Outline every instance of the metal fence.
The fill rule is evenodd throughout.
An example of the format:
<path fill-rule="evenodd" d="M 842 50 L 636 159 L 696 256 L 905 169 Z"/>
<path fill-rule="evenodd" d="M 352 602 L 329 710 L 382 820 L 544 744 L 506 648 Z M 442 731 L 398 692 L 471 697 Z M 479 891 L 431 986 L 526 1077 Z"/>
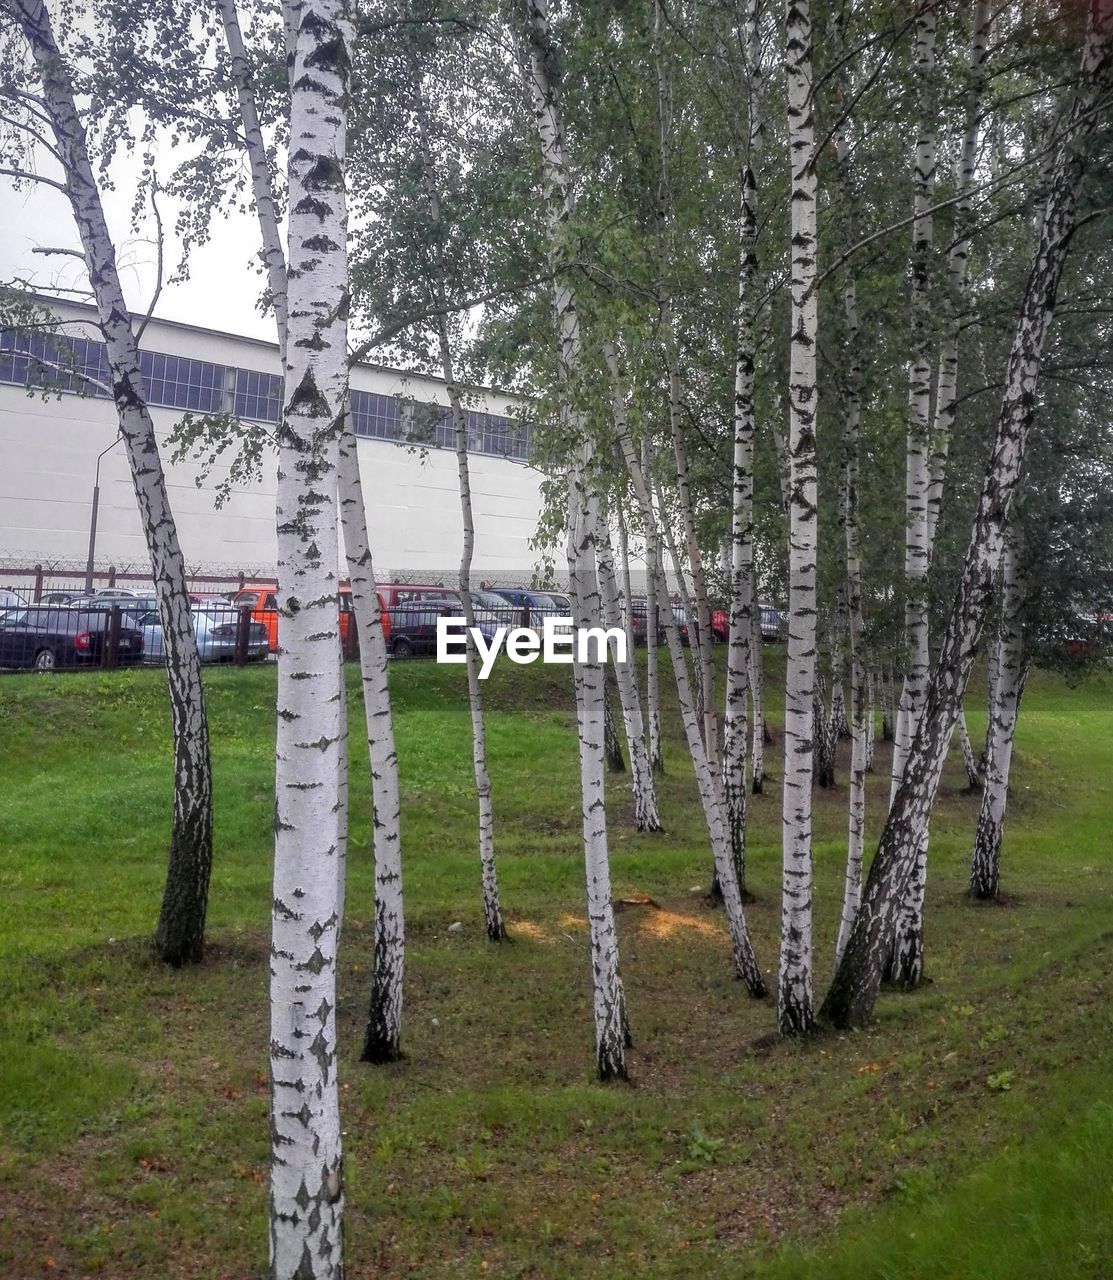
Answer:
<path fill-rule="evenodd" d="M 163 663 L 166 649 L 150 575 L 111 569 L 93 574 L 95 594 L 88 593 L 83 575 L 38 565 L 0 569 L 0 670 L 73 670 Z M 274 581 L 255 577 L 195 573 L 188 576 L 193 625 L 202 662 L 246 663 L 265 661 L 278 651 L 278 618 Z M 388 654 L 395 659 L 429 657 L 436 654 L 438 627 L 441 618 L 463 620 L 465 611 L 458 591 L 409 583 L 380 586 L 379 597 Z M 569 616 L 572 606 L 560 591 L 541 592 L 519 588 L 488 588 L 472 592 L 473 619 L 486 645 L 520 627 L 542 636 L 546 617 Z M 359 659 L 359 635 L 349 587 L 343 583 L 338 598 L 338 623 L 345 659 Z M 634 645 L 645 644 L 647 615 L 645 598 L 631 599 L 630 624 Z M 776 637 L 783 622 L 777 610 L 761 606 L 762 630 L 768 640 Z M 712 624 L 713 640 L 725 640 L 726 615 L 717 610 Z M 675 605 L 683 644 L 689 642 L 689 623 L 679 602 Z M 657 640 L 665 642 L 663 627 Z"/>

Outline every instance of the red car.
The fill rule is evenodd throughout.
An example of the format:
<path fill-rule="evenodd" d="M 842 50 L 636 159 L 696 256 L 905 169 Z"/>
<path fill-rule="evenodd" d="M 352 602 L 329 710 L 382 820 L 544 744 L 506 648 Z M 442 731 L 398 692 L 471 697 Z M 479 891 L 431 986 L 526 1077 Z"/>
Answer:
<path fill-rule="evenodd" d="M 278 608 L 275 582 L 265 583 L 247 584 L 233 596 L 231 604 L 237 609 L 245 605 L 250 606 L 252 619 L 266 627 L 271 653 L 277 652 L 278 636 Z M 353 614 L 350 586 L 341 586 L 338 595 L 339 621 L 341 639 L 346 643 Z M 389 623 L 385 614 L 383 619 L 384 633 L 389 636 Z"/>

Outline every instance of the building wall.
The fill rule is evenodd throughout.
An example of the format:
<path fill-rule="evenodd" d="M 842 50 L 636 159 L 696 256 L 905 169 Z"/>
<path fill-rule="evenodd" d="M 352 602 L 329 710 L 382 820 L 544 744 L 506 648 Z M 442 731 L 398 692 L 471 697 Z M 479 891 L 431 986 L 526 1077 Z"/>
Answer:
<path fill-rule="evenodd" d="M 122 443 L 112 446 L 117 424 L 111 400 L 71 394 L 29 395 L 22 387 L 0 384 L 0 563 L 85 564 L 94 476 L 101 451 L 96 567 L 143 568 L 148 562 Z M 401 574 L 451 575 L 458 564 L 462 532 L 455 453 L 447 448 L 417 449 L 389 441 L 360 438 L 358 446 L 376 572 L 382 581 Z M 217 467 L 201 488 L 195 463 L 172 464 L 164 447 L 163 464 L 186 564 L 196 571 L 273 575 L 275 564 L 275 461 L 268 451 L 260 480 L 234 487 L 227 503 L 218 511 L 214 502 L 216 485 L 227 477 L 227 467 Z M 529 547 L 539 512 L 541 475 L 522 460 L 472 453 L 470 466 L 476 529 L 475 573 L 511 578 L 529 576 L 536 557 Z M 279 373 L 277 349 L 270 344 L 153 320 L 142 338 L 144 349 L 268 373 Z M 375 366 L 358 366 L 353 372 L 352 388 L 446 406 L 444 383 Z M 514 412 L 514 402 L 491 391 L 471 394 L 468 407 L 494 415 Z M 180 410 L 154 407 L 152 414 L 161 443 L 181 416 Z M 65 320 L 82 320 L 89 309 L 56 303 L 55 310 Z M 72 336 L 98 337 L 89 324 L 70 324 L 65 331 Z"/>

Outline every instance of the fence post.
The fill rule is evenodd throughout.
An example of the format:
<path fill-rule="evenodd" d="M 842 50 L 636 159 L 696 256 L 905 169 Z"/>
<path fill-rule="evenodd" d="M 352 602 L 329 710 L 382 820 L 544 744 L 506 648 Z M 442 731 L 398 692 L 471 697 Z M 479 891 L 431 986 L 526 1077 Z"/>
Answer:
<path fill-rule="evenodd" d="M 110 564 L 108 576 L 108 587 L 113 589 L 116 585 L 116 567 Z"/>
<path fill-rule="evenodd" d="M 251 609 L 249 605 L 243 605 L 238 608 L 235 647 L 235 664 L 241 666 L 246 664 L 248 660 L 248 642 L 250 629 Z"/>
<path fill-rule="evenodd" d="M 119 606 L 114 604 L 109 611 L 109 621 L 105 643 L 103 650 L 103 666 L 107 669 L 114 669 L 118 663 L 118 651 L 121 620 L 121 611 Z"/>
<path fill-rule="evenodd" d="M 34 565 L 35 579 L 33 593 L 33 603 L 41 602 L 44 572 L 41 564 Z"/>
<path fill-rule="evenodd" d="M 244 571 L 240 571 L 238 575 L 238 590 L 241 591 L 244 589 L 245 579 Z"/>

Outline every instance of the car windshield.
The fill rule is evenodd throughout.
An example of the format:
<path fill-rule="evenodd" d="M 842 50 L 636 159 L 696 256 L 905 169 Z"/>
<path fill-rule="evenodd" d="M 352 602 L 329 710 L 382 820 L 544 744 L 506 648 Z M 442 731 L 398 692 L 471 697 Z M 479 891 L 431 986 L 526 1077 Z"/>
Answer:
<path fill-rule="evenodd" d="M 538 592 L 533 594 L 532 599 L 534 608 L 541 610 L 548 610 L 559 611 L 567 607 L 566 603 L 558 596 Z"/>
<path fill-rule="evenodd" d="M 0 626 L 11 626 L 17 623 L 24 617 L 27 612 L 25 608 L 15 607 L 17 608 L 8 608 L 0 612 Z"/>

